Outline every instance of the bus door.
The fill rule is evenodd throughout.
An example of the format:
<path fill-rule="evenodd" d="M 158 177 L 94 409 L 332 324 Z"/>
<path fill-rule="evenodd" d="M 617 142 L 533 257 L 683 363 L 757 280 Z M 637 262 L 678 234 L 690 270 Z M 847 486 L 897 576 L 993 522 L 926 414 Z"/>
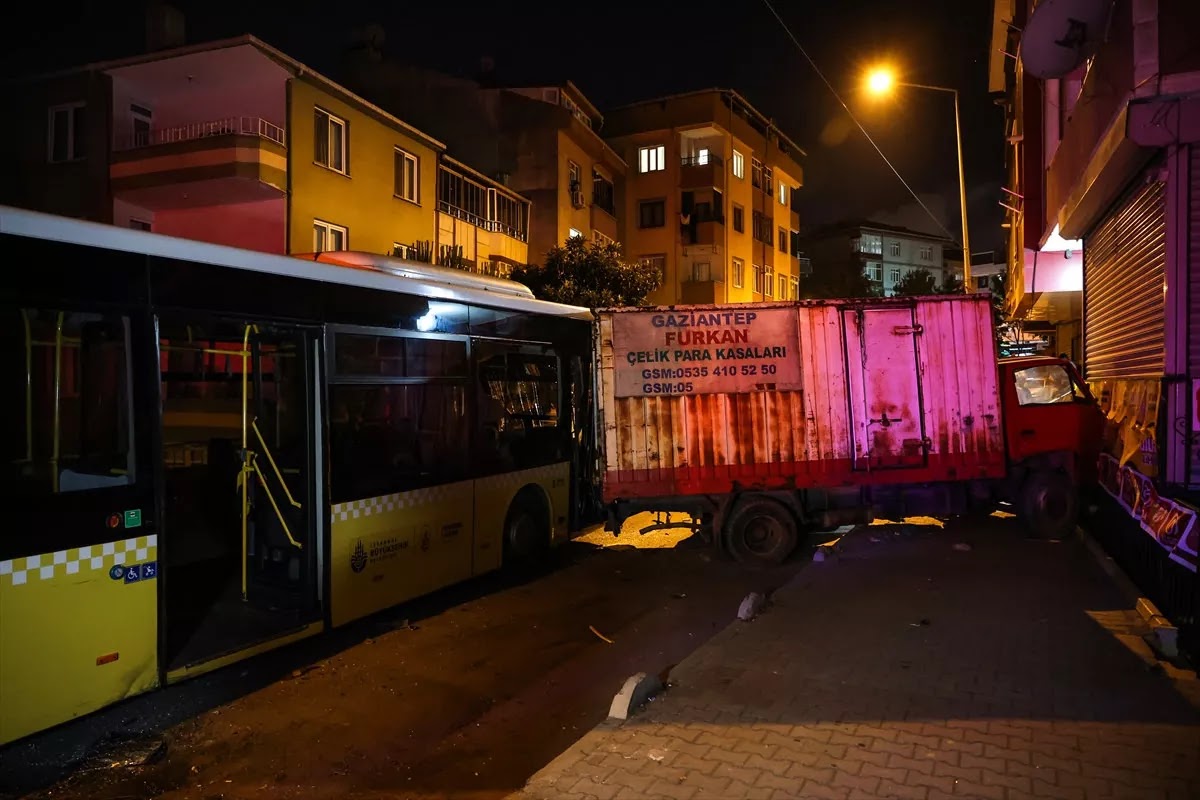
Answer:
<path fill-rule="evenodd" d="M 315 379 L 317 336 L 309 329 L 263 322 L 191 319 L 167 315 L 159 318 L 164 484 L 166 659 L 168 680 L 186 677 L 317 631 L 320 626 L 318 535 L 314 503 L 321 502 L 315 471 L 320 397 Z"/>

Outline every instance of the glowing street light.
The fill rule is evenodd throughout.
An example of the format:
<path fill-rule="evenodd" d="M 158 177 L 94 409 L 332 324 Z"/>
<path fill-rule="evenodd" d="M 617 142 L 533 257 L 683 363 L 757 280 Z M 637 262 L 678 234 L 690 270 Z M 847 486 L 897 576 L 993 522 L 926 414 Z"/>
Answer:
<path fill-rule="evenodd" d="M 955 124 L 957 142 L 962 226 L 963 261 L 963 287 L 965 292 L 971 293 L 971 269 L 967 211 L 967 199 L 963 162 L 963 153 L 958 90 L 950 88 L 896 81 L 892 70 L 886 67 L 877 67 L 867 74 L 866 87 L 872 95 L 879 96 L 889 95 L 895 86 L 951 93 L 954 98 Z"/>

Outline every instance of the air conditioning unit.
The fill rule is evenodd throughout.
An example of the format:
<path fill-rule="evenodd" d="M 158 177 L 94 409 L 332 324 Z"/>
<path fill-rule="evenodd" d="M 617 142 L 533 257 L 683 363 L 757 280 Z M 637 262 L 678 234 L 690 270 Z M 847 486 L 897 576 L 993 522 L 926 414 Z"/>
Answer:
<path fill-rule="evenodd" d="M 573 206 L 577 209 L 582 209 L 585 205 L 585 201 L 583 192 L 579 190 L 571 191 L 571 198 Z"/>

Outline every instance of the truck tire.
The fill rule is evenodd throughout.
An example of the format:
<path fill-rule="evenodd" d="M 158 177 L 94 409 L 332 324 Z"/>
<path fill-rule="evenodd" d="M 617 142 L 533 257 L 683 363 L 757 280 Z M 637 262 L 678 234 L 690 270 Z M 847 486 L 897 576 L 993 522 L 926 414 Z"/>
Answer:
<path fill-rule="evenodd" d="M 1018 503 L 1019 515 L 1032 534 L 1038 538 L 1056 540 L 1064 538 L 1074 532 L 1078 517 L 1079 504 L 1077 488 L 1067 474 L 1054 471 L 1034 471 L 1028 475 L 1021 488 Z"/>
<path fill-rule="evenodd" d="M 746 499 L 736 505 L 727 518 L 723 538 L 726 549 L 737 560 L 745 565 L 761 567 L 778 565 L 788 558 L 796 548 L 798 537 L 797 521 L 792 513 L 782 504 L 765 497 Z"/>

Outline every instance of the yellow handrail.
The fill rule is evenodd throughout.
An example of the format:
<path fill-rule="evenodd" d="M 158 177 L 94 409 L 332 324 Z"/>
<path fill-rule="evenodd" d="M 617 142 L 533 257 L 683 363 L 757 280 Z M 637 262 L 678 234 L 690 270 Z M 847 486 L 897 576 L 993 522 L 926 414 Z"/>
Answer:
<path fill-rule="evenodd" d="M 245 325 L 242 353 L 242 406 L 241 451 L 242 467 L 240 476 L 241 500 L 241 536 L 242 540 L 241 565 L 242 598 L 245 602 L 248 597 L 248 551 L 249 473 L 251 468 L 247 446 L 248 390 L 248 350 L 251 325 Z"/>
<path fill-rule="evenodd" d="M 58 493 L 60 489 L 60 478 L 58 468 L 59 454 L 61 442 L 61 366 L 64 314 L 61 310 L 57 315 L 56 328 L 55 355 L 54 394 L 53 402 L 54 414 L 52 449 L 52 455 L 50 461 L 53 493 Z"/>
<path fill-rule="evenodd" d="M 259 442 L 283 489 L 288 500 L 293 507 L 300 509 L 302 504 L 295 500 L 274 459 L 268 446 L 257 425 L 257 419 L 251 420 L 251 426 Z"/>
<path fill-rule="evenodd" d="M 298 549 L 303 549 L 303 545 L 295 540 L 267 483 L 256 463 L 252 461 L 251 469 L 257 475 L 259 482 L 267 495 L 286 536 L 291 544 Z"/>

